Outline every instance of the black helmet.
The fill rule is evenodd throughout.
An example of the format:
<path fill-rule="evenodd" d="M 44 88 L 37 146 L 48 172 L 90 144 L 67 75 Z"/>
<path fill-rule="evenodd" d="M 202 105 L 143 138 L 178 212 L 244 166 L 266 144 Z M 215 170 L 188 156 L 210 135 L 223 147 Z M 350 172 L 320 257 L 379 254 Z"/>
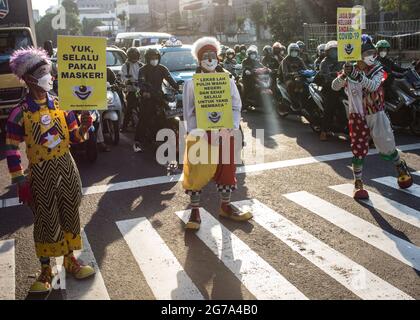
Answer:
<path fill-rule="evenodd" d="M 133 47 L 132 47 L 127 50 L 127 57 L 129 61 L 136 62 L 140 59 L 140 54 L 137 48 Z"/>
<path fill-rule="evenodd" d="M 50 56 L 48 57 L 52 57 L 54 54 L 53 48 L 53 44 L 51 40 L 48 40 L 44 42 L 44 49 L 47 53 Z"/>
<path fill-rule="evenodd" d="M 262 54 L 265 56 L 270 55 L 273 53 L 273 50 L 271 46 L 267 45 L 265 46 L 264 46 Z"/>
<path fill-rule="evenodd" d="M 234 49 L 235 53 L 239 53 L 240 51 L 240 45 L 238 44 L 237 43 L 234 47 Z"/>
<path fill-rule="evenodd" d="M 148 64 L 153 56 L 157 57 L 160 62 L 161 55 L 159 50 L 155 48 L 150 48 L 146 50 L 145 55 L 145 60 Z"/>

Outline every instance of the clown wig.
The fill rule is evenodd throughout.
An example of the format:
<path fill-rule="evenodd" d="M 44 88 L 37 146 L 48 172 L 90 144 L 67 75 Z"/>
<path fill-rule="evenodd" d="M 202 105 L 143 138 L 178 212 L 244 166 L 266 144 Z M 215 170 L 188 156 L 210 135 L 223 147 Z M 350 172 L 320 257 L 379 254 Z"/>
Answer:
<path fill-rule="evenodd" d="M 41 66 L 46 64 L 50 65 L 51 63 L 47 53 L 44 49 L 40 48 L 30 47 L 28 48 L 20 49 L 15 51 L 12 55 L 10 61 L 10 67 L 13 73 L 20 79 L 27 73 L 31 73 Z"/>
<path fill-rule="evenodd" d="M 218 54 L 220 54 L 221 50 L 221 45 L 219 41 L 216 38 L 212 37 L 203 37 L 194 42 L 191 49 L 193 57 L 198 61 L 201 61 L 202 54 L 206 51 L 214 51 Z"/>

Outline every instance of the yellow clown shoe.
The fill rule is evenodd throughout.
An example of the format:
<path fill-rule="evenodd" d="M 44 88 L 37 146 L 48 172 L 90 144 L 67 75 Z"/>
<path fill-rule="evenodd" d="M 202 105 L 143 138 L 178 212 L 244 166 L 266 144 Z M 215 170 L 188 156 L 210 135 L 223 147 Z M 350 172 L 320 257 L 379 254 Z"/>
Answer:
<path fill-rule="evenodd" d="M 47 293 L 51 291 L 52 287 L 52 280 L 54 276 L 50 265 L 43 265 L 41 268 L 41 272 L 37 279 L 31 286 L 29 292 L 32 293 Z"/>
<path fill-rule="evenodd" d="M 195 208 L 191 210 L 191 212 L 189 220 L 185 226 L 185 229 L 190 230 L 192 230 L 196 231 L 200 229 L 201 220 L 200 216 L 199 209 Z"/>
<path fill-rule="evenodd" d="M 73 256 L 64 256 L 63 263 L 63 265 L 67 273 L 72 274 L 75 278 L 80 280 L 83 279 L 93 276 L 95 273 L 95 269 L 88 265 L 84 265 Z"/>
<path fill-rule="evenodd" d="M 221 205 L 219 216 L 230 219 L 232 220 L 241 222 L 242 221 L 246 221 L 252 219 L 253 216 L 251 212 L 243 212 L 235 208 L 230 204 L 226 205 Z"/>

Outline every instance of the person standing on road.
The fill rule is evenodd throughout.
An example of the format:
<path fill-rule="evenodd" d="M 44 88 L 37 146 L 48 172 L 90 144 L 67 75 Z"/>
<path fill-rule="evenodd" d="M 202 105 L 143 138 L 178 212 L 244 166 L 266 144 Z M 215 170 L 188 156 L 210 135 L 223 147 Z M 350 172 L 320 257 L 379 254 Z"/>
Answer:
<path fill-rule="evenodd" d="M 92 276 L 95 272 L 91 266 L 84 265 L 73 255 L 73 251 L 82 249 L 79 209 L 82 193 L 81 179 L 77 168 L 69 149 L 71 143 L 77 143 L 87 140 L 88 131 L 92 124 L 92 119 L 89 113 L 82 113 L 80 128 L 73 112 L 60 111 L 58 98 L 47 94 L 51 89 L 50 61 L 44 49 L 29 48 L 15 51 L 10 60 L 10 68 L 16 76 L 25 82 L 30 92 L 26 96 L 12 111 L 8 119 L 6 127 L 7 132 L 5 150 L 8 166 L 12 179 L 12 183 L 17 184 L 19 201 L 30 206 L 34 215 L 34 237 L 36 253 L 41 263 L 41 272 L 39 276 L 30 288 L 31 292 L 41 293 L 50 291 L 53 275 L 50 263 L 50 257 L 64 256 L 63 264 L 66 272 L 78 279 L 82 279 Z M 18 145 L 23 142 L 26 144 L 26 154 L 29 161 L 29 175 L 25 176 Z"/>
<path fill-rule="evenodd" d="M 408 188 L 414 183 L 405 161 L 400 158 L 400 154 L 396 148 L 394 136 L 390 122 L 384 110 L 384 90 L 382 84 L 385 73 L 382 66 L 376 59 L 376 50 L 371 38 L 367 35 L 362 35 L 362 61 L 358 61 L 355 65 L 346 63 L 342 72 L 332 83 L 332 89 L 338 91 L 345 87 L 349 100 L 349 126 L 351 142 L 351 147 L 353 155 L 352 164 L 355 182 L 354 195 L 354 199 L 365 199 L 369 198 L 368 192 L 363 187 L 362 177 L 363 163 L 369 149 L 369 138 L 372 138 L 381 156 L 385 160 L 392 161 L 396 167 L 398 176 L 397 181 L 400 188 L 404 189 Z"/>
<path fill-rule="evenodd" d="M 143 64 L 139 61 L 140 57 L 140 54 L 137 48 L 133 47 L 128 49 L 127 54 L 127 60 L 122 67 L 121 72 L 121 79 L 123 83 L 127 86 L 126 93 L 126 99 L 127 101 L 126 108 L 124 111 L 124 118 L 121 130 L 121 132 L 125 132 L 129 124 L 132 119 L 133 109 L 137 108 L 138 102 L 137 96 L 136 94 L 138 90 L 138 77 L 139 71 Z"/>
<path fill-rule="evenodd" d="M 192 133 L 197 127 L 197 122 L 195 106 L 194 88 L 194 84 L 193 80 L 187 80 L 184 84 L 183 98 L 184 118 L 186 122 L 188 136 L 187 136 L 185 160 L 184 161 L 184 173 L 183 186 L 186 193 L 190 196 L 191 214 L 185 229 L 198 230 L 201 222 L 199 209 L 201 190 L 213 179 L 216 183 L 221 199 L 220 216 L 228 218 L 236 221 L 245 221 L 252 218 L 252 214 L 248 212 L 241 212 L 232 206 L 230 202 L 231 194 L 236 187 L 236 168 L 234 156 L 234 139 L 232 130 L 224 129 L 220 130 L 220 135 L 225 136 L 221 141 L 218 147 L 212 139 L 211 131 L 206 132 L 203 137 L 198 139 Z M 205 37 L 198 40 L 193 44 L 192 53 L 200 65 L 197 69 L 197 72 L 208 73 L 213 73 L 217 72 L 218 61 L 217 54 L 220 49 L 220 44 L 217 39 L 210 37 Z M 211 155 L 216 147 L 219 153 L 218 161 L 207 163 L 196 163 L 190 159 L 189 150 L 198 143 L 205 143 Z M 234 79 L 230 77 L 230 93 L 232 97 L 232 104 L 234 124 L 234 130 L 239 130 L 242 102 L 237 88 Z M 229 162 L 225 164 L 221 162 L 223 152 L 229 153 Z M 226 139 L 230 141 L 230 146 L 225 143 Z"/>

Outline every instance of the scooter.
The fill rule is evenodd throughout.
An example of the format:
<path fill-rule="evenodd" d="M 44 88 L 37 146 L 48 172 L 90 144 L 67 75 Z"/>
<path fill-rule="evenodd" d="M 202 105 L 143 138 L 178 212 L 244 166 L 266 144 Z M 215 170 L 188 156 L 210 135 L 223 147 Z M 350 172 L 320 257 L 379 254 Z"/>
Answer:
<path fill-rule="evenodd" d="M 88 139 L 82 143 L 76 144 L 71 145 L 71 151 L 75 153 L 85 153 L 86 158 L 90 163 L 94 163 L 97 159 L 98 154 L 97 141 L 97 131 L 99 127 L 100 119 L 100 113 L 95 110 L 89 112 L 93 120 L 93 124 L 88 133 Z M 80 125 L 80 122 L 82 111 L 74 111 L 79 125 Z"/>
<path fill-rule="evenodd" d="M 107 103 L 108 105 L 107 110 L 103 111 L 101 116 L 102 122 L 103 133 L 108 135 L 110 140 L 114 145 L 118 145 L 120 137 L 120 122 L 122 110 L 122 102 L 118 93 L 118 90 L 120 90 L 120 87 L 117 83 L 111 86 L 108 82 L 107 87 Z"/>
<path fill-rule="evenodd" d="M 389 117 L 392 124 L 395 128 L 405 128 L 409 127 L 413 134 L 420 136 L 420 75 L 413 69 L 411 69 L 404 74 L 399 74 L 393 73 L 393 82 L 391 85 L 391 92 L 385 98 L 385 110 Z"/>
<path fill-rule="evenodd" d="M 267 105 L 273 105 L 275 101 L 274 97 L 274 93 L 272 89 L 272 78 L 270 74 L 270 69 L 263 67 L 262 68 L 258 68 L 252 71 L 252 75 L 249 76 L 254 77 L 254 84 L 255 88 L 252 94 L 247 95 L 246 99 L 244 99 L 244 106 L 252 110 L 259 109 L 263 109 Z"/>

